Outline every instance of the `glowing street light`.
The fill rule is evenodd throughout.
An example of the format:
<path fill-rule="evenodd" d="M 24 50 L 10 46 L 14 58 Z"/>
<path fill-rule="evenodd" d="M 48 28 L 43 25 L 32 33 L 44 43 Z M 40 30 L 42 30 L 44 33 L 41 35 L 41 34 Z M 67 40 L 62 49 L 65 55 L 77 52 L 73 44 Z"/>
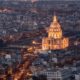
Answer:
<path fill-rule="evenodd" d="M 33 44 L 36 44 L 36 41 L 32 41 Z"/>

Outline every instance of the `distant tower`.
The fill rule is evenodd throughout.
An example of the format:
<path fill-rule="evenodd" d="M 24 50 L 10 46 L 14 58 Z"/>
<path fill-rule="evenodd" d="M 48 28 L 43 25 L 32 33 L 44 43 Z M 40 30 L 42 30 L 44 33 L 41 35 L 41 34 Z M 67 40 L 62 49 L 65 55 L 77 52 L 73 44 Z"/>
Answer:
<path fill-rule="evenodd" d="M 53 21 L 50 26 L 48 30 L 48 37 L 44 37 L 42 40 L 42 49 L 45 50 L 54 50 L 67 48 L 69 45 L 69 39 L 68 38 L 64 38 L 62 34 L 62 31 L 61 26 L 58 21 L 57 16 L 56 17 L 54 14 Z"/>

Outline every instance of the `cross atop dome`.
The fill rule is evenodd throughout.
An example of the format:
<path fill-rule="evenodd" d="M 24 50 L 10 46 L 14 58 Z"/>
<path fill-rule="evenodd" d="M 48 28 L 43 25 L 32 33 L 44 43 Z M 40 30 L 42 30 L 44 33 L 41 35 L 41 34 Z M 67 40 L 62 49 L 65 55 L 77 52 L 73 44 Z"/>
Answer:
<path fill-rule="evenodd" d="M 53 18 L 53 22 L 57 22 L 58 20 L 56 15 L 54 15 Z"/>
<path fill-rule="evenodd" d="M 53 18 L 53 22 L 58 22 L 58 19 L 55 11 L 54 13 L 53 16 L 54 14 Z"/>

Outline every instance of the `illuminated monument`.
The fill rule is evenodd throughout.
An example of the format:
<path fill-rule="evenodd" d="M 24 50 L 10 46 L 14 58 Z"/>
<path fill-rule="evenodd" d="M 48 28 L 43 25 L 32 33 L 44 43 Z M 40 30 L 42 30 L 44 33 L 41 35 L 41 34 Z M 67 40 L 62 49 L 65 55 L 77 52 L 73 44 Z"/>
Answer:
<path fill-rule="evenodd" d="M 44 37 L 42 40 L 42 49 L 45 50 L 58 50 L 67 48 L 69 45 L 69 39 L 64 37 L 63 36 L 61 26 L 58 21 L 57 16 L 54 16 L 53 19 L 53 21 L 50 26 L 48 30 L 48 37 Z"/>

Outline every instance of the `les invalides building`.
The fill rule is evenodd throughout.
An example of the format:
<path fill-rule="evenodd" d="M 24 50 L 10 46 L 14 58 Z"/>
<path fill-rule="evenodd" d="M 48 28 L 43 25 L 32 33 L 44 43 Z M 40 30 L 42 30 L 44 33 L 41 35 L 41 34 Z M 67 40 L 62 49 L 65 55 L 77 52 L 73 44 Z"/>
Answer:
<path fill-rule="evenodd" d="M 43 37 L 42 42 L 42 50 L 58 50 L 67 48 L 69 45 L 69 39 L 64 37 L 62 33 L 61 25 L 60 25 L 58 21 L 57 16 L 54 16 L 53 19 L 53 21 L 50 26 L 48 30 L 48 37 Z"/>

